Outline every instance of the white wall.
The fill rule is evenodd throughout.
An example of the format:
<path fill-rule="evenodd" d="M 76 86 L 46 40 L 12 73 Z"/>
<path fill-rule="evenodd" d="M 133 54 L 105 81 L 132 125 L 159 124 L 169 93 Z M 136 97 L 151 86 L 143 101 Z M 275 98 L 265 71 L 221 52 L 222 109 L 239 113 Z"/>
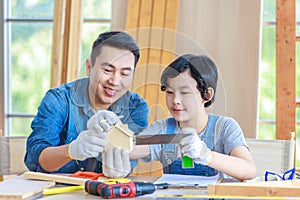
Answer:
<path fill-rule="evenodd" d="M 194 45 L 192 49 L 190 44 L 178 41 L 177 48 L 180 48 L 182 52 L 203 52 L 203 47 L 207 52 L 215 61 L 219 68 L 220 79 L 217 91 L 216 102 L 211 110 L 216 113 L 233 117 L 239 122 L 247 137 L 256 137 L 257 108 L 258 88 L 258 73 L 260 33 L 260 0 L 191 0 L 181 0 L 179 8 L 178 29 L 179 32 L 194 39 L 199 44 L 197 49 Z"/>

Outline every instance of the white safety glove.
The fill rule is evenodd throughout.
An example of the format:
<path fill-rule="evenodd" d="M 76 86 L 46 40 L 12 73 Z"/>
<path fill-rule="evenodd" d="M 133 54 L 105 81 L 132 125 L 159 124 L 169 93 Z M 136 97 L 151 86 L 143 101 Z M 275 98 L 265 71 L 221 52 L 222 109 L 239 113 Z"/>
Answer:
<path fill-rule="evenodd" d="M 71 159 L 80 160 L 84 160 L 88 158 L 95 157 L 96 157 L 104 150 L 108 143 L 106 139 L 105 140 L 106 134 L 107 133 L 103 132 L 99 133 L 94 130 L 86 130 L 81 132 L 78 136 L 76 140 L 72 141 L 69 145 L 68 152 Z"/>
<path fill-rule="evenodd" d="M 87 124 L 87 128 L 91 130 L 93 129 L 98 132 L 108 132 L 112 127 L 114 125 L 117 123 L 123 124 L 122 123 L 117 115 L 113 112 L 106 110 L 100 110 L 88 120 Z"/>
<path fill-rule="evenodd" d="M 212 155 L 211 151 L 206 145 L 199 137 L 195 129 L 191 128 L 183 128 L 180 132 L 179 134 L 192 134 L 185 137 L 180 141 L 181 149 L 181 153 L 185 156 L 192 158 L 195 163 L 199 163 L 203 165 L 207 165 L 210 163 Z"/>
<path fill-rule="evenodd" d="M 131 166 L 130 162 L 129 151 L 125 149 L 115 148 L 111 148 L 102 153 L 102 170 L 104 174 L 106 177 L 115 178 L 122 178 L 128 176 L 131 171 Z"/>

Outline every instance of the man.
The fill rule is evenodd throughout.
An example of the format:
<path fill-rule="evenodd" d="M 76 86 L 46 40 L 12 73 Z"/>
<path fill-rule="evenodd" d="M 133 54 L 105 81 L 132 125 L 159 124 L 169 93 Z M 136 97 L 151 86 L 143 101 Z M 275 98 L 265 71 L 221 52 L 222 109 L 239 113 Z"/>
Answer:
<path fill-rule="evenodd" d="M 129 88 L 132 82 L 134 71 L 140 55 L 138 46 L 131 36 L 123 32 L 107 32 L 99 35 L 99 37 L 94 41 L 90 58 L 86 60 L 86 70 L 88 78 L 79 79 L 73 82 L 64 84 L 56 88 L 50 89 L 42 100 L 37 114 L 31 124 L 32 132 L 27 141 L 25 160 L 25 164 L 31 171 L 50 172 L 73 173 L 79 170 L 84 171 L 89 171 L 102 172 L 101 154 L 107 144 L 105 137 L 108 130 L 116 123 L 121 123 L 120 120 L 130 128 L 133 132 L 138 133 L 148 125 L 148 107 L 146 102 L 135 93 L 129 92 Z M 117 152 L 120 156 L 123 152 Z"/>

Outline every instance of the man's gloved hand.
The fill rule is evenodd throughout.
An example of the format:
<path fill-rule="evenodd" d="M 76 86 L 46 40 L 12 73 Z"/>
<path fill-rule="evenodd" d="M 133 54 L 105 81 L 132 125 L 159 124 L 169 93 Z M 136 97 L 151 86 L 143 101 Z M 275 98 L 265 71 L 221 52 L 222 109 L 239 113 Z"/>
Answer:
<path fill-rule="evenodd" d="M 199 163 L 203 165 L 207 165 L 210 163 L 212 154 L 211 151 L 206 145 L 199 137 L 195 129 L 191 128 L 183 128 L 180 132 L 179 134 L 192 134 L 185 137 L 180 141 L 181 149 L 181 153 L 185 156 L 192 158 L 195 163 Z"/>
<path fill-rule="evenodd" d="M 114 125 L 117 123 L 123 124 L 115 113 L 107 110 L 100 110 L 88 120 L 87 124 L 87 128 L 91 130 L 93 129 L 98 132 L 108 132 L 112 127 Z"/>
<path fill-rule="evenodd" d="M 101 151 L 102 153 L 104 149 L 108 143 L 106 139 L 105 140 L 106 134 L 105 132 L 97 132 L 94 130 L 86 130 L 81 132 L 78 136 L 76 140 L 72 141 L 69 145 L 68 152 L 71 159 L 80 160 L 84 160 L 91 157 L 96 157 L 98 156 Z"/>
<path fill-rule="evenodd" d="M 125 149 L 116 148 L 112 148 L 102 153 L 102 168 L 103 172 L 106 177 L 115 178 L 122 178 L 128 176 L 131 171 L 131 167 L 129 155 L 129 151 Z"/>

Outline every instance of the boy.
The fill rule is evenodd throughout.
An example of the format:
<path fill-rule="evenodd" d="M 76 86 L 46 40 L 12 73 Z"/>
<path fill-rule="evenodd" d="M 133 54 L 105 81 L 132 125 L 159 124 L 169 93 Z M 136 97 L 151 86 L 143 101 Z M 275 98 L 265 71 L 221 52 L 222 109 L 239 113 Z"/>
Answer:
<path fill-rule="evenodd" d="M 176 133 L 181 134 L 192 133 L 192 135 L 185 137 L 180 141 L 180 145 L 167 144 L 165 145 L 152 145 L 136 146 L 131 153 L 131 159 L 136 159 L 141 158 L 145 161 L 158 160 L 162 162 L 164 173 L 193 175 L 212 176 L 220 172 L 220 176 L 228 175 L 239 180 L 253 179 L 256 175 L 256 168 L 250 153 L 246 145 L 243 133 L 237 122 L 233 119 L 228 117 L 215 115 L 209 113 L 205 110 L 214 100 L 214 95 L 216 91 L 218 76 L 218 70 L 214 63 L 209 57 L 187 54 L 178 58 L 169 65 L 164 71 L 161 78 L 161 87 L 162 91 L 166 91 L 166 100 L 167 106 L 173 118 L 166 119 L 155 121 L 141 133 L 141 135 L 156 134 L 171 134 Z M 183 169 L 181 163 L 181 156 L 187 156 L 193 159 L 194 164 L 194 168 Z"/>

